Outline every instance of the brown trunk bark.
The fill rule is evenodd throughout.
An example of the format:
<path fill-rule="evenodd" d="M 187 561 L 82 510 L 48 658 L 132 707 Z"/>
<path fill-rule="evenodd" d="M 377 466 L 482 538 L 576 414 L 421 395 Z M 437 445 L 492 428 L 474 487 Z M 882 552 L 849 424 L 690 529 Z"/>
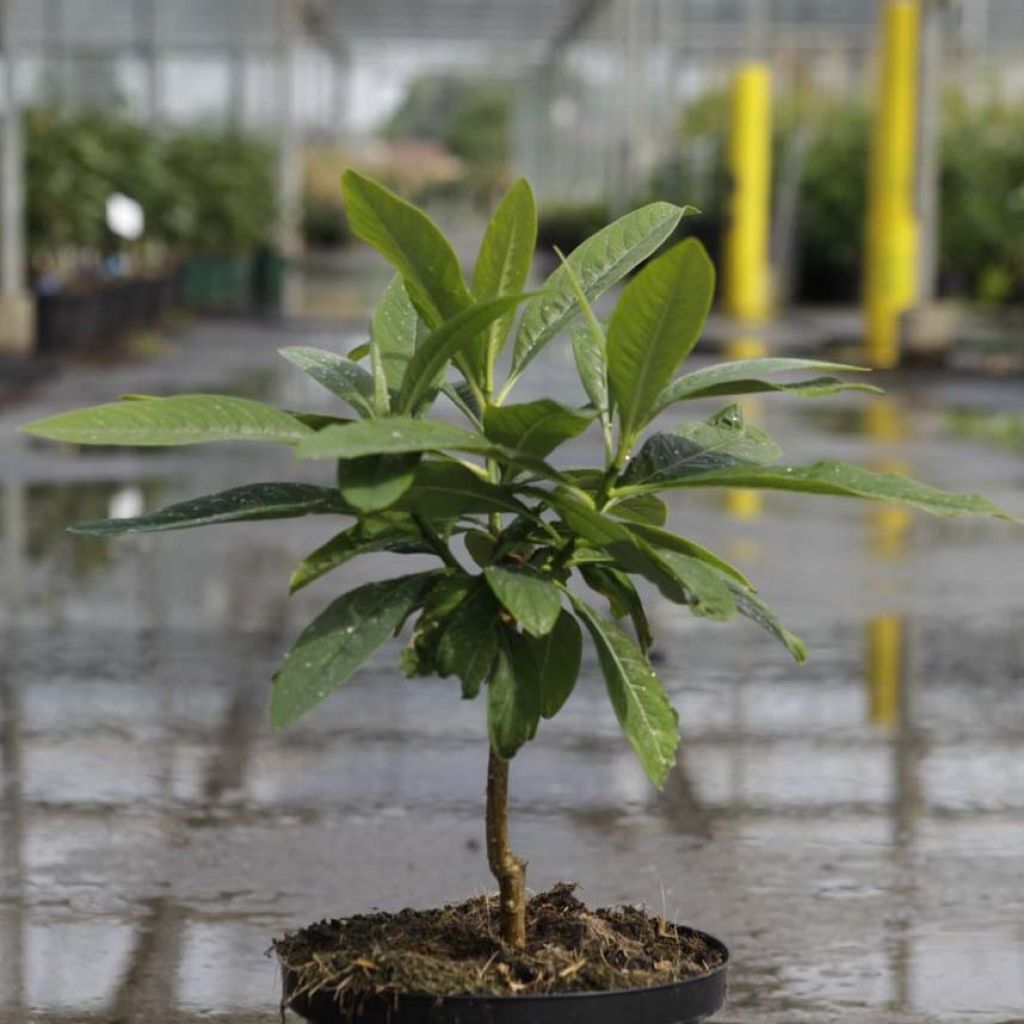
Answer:
<path fill-rule="evenodd" d="M 512 852 L 508 834 L 508 763 L 491 750 L 489 756 L 487 780 L 486 823 L 487 854 L 489 866 L 499 885 L 500 932 L 503 941 L 514 948 L 523 949 L 526 941 L 525 922 L 525 863 Z"/>

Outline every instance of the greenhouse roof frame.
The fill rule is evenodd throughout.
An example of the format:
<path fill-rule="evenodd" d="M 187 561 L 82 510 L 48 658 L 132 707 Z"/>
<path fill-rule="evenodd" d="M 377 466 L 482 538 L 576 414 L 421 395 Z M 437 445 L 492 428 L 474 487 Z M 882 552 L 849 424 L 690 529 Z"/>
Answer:
<path fill-rule="evenodd" d="M 427 42 L 459 41 L 516 45 L 535 50 L 538 57 L 551 52 L 578 34 L 609 0 L 326 0 L 342 32 L 354 42 L 417 40 Z"/>

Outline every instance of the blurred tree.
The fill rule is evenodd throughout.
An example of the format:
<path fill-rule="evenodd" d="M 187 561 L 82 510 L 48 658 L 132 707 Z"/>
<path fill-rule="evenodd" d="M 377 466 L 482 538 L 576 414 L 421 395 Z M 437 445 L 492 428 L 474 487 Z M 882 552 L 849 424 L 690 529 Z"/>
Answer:
<path fill-rule="evenodd" d="M 511 87 L 505 82 L 486 79 L 469 79 L 446 75 L 432 75 L 417 79 L 412 83 L 404 100 L 384 126 L 382 133 L 389 140 L 416 139 L 440 142 L 453 154 L 470 163 L 479 164 L 506 164 L 510 153 L 510 131 L 513 95 Z"/>

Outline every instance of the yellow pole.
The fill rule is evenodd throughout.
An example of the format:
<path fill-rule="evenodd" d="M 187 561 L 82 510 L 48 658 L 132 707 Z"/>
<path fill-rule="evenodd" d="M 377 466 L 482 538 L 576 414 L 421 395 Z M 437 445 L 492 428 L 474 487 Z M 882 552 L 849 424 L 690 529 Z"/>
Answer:
<path fill-rule="evenodd" d="M 735 75 L 732 92 L 731 126 L 728 159 L 732 188 L 725 266 L 725 296 L 729 314 L 748 323 L 760 321 L 769 316 L 770 294 L 768 258 L 769 244 L 771 149 L 771 77 L 769 68 L 762 63 L 753 62 L 740 66 Z"/>
<path fill-rule="evenodd" d="M 884 614 L 873 617 L 867 625 L 866 674 L 869 692 L 869 718 L 874 725 L 893 726 L 899 722 L 904 672 L 905 623 L 903 615 Z M 871 544 L 875 554 L 884 561 L 894 561 L 903 555 L 913 515 L 905 506 L 882 504 L 870 512 L 870 519 L 874 528 Z M 868 404 L 865 424 L 867 436 L 884 447 L 904 440 L 908 433 L 903 409 L 889 398 Z M 905 473 L 908 468 L 900 461 L 890 457 L 877 461 L 874 467 L 880 472 Z"/>
<path fill-rule="evenodd" d="M 915 179 L 920 19 L 920 0 L 891 0 L 884 9 L 881 30 L 880 62 L 869 177 L 865 282 L 865 309 L 867 325 L 867 354 L 869 362 L 880 368 L 899 365 L 901 316 L 913 305 L 918 293 L 918 226 L 915 209 Z"/>
<path fill-rule="evenodd" d="M 868 624 L 867 639 L 867 665 L 870 700 L 869 715 L 872 724 L 887 726 L 895 725 L 899 720 L 900 693 L 903 682 L 904 619 L 897 615 L 883 615 L 871 619 Z"/>

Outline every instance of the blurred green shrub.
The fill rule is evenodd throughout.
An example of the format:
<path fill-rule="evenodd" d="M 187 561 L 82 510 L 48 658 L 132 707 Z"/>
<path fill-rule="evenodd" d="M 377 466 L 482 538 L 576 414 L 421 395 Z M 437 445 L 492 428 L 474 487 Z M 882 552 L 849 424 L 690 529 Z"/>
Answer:
<path fill-rule="evenodd" d="M 995 101 L 973 106 L 954 94 L 945 102 L 942 147 L 942 214 L 940 238 L 940 259 L 945 286 L 991 304 L 1024 300 L 1024 104 L 1006 105 Z"/>
<path fill-rule="evenodd" d="M 157 231 L 170 242 L 189 251 L 236 252 L 253 248 L 266 240 L 274 223 L 277 208 L 274 153 L 272 148 L 261 140 L 236 134 L 226 135 L 201 130 L 181 132 L 168 138 L 163 147 L 163 157 L 174 187 L 172 204 L 158 211 Z"/>
<path fill-rule="evenodd" d="M 954 92 L 944 99 L 941 144 L 940 291 L 982 302 L 999 303 L 1024 300 L 1024 104 L 970 103 Z M 798 130 L 809 133 L 799 179 L 799 217 L 797 225 L 795 299 L 805 301 L 853 301 L 859 295 L 862 273 L 871 115 L 865 104 L 803 99 L 800 105 L 785 100 L 777 105 L 773 146 L 776 190 L 779 170 Z M 725 160 L 728 109 L 726 93 L 713 92 L 690 104 L 680 122 L 678 152 L 657 168 L 651 188 L 659 197 L 695 204 L 702 214 L 683 220 L 683 231 L 699 235 L 712 253 L 719 252 L 727 222 L 728 177 Z"/>
<path fill-rule="evenodd" d="M 57 261 L 65 252 L 101 252 L 110 242 L 105 223 L 105 202 L 112 192 L 123 192 L 140 202 L 146 214 L 145 245 L 159 246 L 177 253 L 246 250 L 265 240 L 274 221 L 276 201 L 273 150 L 259 141 L 239 136 L 224 136 L 202 131 L 183 131 L 160 137 L 144 126 L 117 115 L 99 111 L 67 114 L 35 109 L 26 116 L 27 213 L 29 258 L 35 268 Z"/>
<path fill-rule="evenodd" d="M 598 202 L 575 204 L 554 204 L 541 207 L 538 213 L 537 246 L 538 251 L 550 255 L 554 258 L 553 251 L 556 247 L 567 255 L 581 243 L 609 223 L 612 218 L 607 204 Z"/>
<path fill-rule="evenodd" d="M 484 77 L 467 78 L 446 74 L 429 74 L 416 79 L 411 83 L 404 99 L 381 129 L 384 139 L 398 143 L 412 141 L 436 143 L 464 164 L 464 172 L 457 183 L 433 182 L 428 189 L 412 194 L 418 200 L 466 198 L 482 209 L 491 209 L 498 193 L 507 185 L 507 169 L 510 160 L 514 94 L 513 86 L 505 81 Z"/>

